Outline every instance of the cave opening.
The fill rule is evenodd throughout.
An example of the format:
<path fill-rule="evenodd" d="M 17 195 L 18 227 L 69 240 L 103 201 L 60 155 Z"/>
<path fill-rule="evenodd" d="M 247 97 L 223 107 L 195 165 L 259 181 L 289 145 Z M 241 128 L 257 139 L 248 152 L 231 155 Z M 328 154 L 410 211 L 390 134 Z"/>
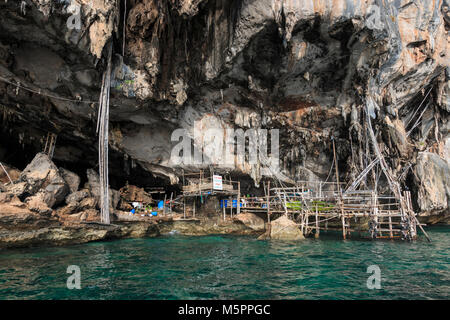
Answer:
<path fill-rule="evenodd" d="M 46 135 L 44 131 L 26 126 L 26 124 L 16 121 L 3 121 L 0 137 L 0 161 L 9 166 L 14 167 L 22 171 L 33 160 L 37 153 L 42 152 L 44 148 Z M 180 185 L 171 185 L 169 179 L 156 176 L 131 159 L 124 157 L 123 153 L 110 148 L 109 153 L 109 183 L 111 188 L 118 190 L 127 184 L 135 185 L 146 190 L 151 192 L 156 188 L 161 188 L 169 197 L 172 192 L 175 196 L 181 193 Z M 84 186 L 87 181 L 87 170 L 92 169 L 98 173 L 98 152 L 96 143 L 90 143 L 72 135 L 61 133 L 57 138 L 54 155 L 52 160 L 58 168 L 64 168 L 77 174 L 80 178 L 80 189 Z M 164 197 L 164 193 L 158 197 Z"/>

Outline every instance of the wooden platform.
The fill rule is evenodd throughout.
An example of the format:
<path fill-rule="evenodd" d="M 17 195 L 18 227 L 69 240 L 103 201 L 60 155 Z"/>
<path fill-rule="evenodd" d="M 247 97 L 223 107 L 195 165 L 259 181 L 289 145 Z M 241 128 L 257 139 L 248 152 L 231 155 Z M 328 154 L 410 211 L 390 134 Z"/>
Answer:
<path fill-rule="evenodd" d="M 223 183 L 222 188 L 222 190 L 217 190 L 213 189 L 213 183 L 211 182 L 202 182 L 204 183 L 193 184 L 193 183 L 185 186 L 184 185 L 182 189 L 183 193 L 188 194 L 201 194 L 199 193 L 206 194 L 207 192 L 214 193 L 227 193 L 236 194 L 238 190 L 234 190 L 233 185 L 229 184 Z"/>
<path fill-rule="evenodd" d="M 328 224 L 339 223 L 344 239 L 354 230 L 350 227 L 354 219 L 367 219 L 369 226 L 369 237 L 376 239 L 415 239 L 417 235 L 417 220 L 413 211 L 409 192 L 405 192 L 403 198 L 404 206 L 393 196 L 388 195 L 378 196 L 374 190 L 360 190 L 341 193 L 338 183 L 306 182 L 301 182 L 294 186 L 286 187 L 270 188 L 270 183 L 265 186 L 266 196 L 260 197 L 242 198 L 242 212 L 261 213 L 266 213 L 270 224 L 272 215 L 284 214 L 297 223 L 305 236 L 313 235 L 317 238 L 320 234 L 320 230 L 328 230 Z"/>
<path fill-rule="evenodd" d="M 404 239 L 411 240 L 417 238 L 417 226 L 421 227 L 412 208 L 410 193 L 405 191 L 401 196 L 387 195 L 379 195 L 373 190 L 353 190 L 343 191 L 344 185 L 337 182 L 312 182 L 308 181 L 298 182 L 292 186 L 279 186 L 272 189 L 269 182 L 264 186 L 265 196 L 259 197 L 241 197 L 240 192 L 240 183 L 229 180 L 223 181 L 221 190 L 217 190 L 213 184 L 212 178 L 204 176 L 203 171 L 183 178 L 183 196 L 184 216 L 186 220 L 186 199 L 194 197 L 192 215 L 195 219 L 195 197 L 200 197 L 206 195 L 219 195 L 228 202 L 222 202 L 223 219 L 226 220 L 228 210 L 230 217 L 241 212 L 248 212 L 258 214 L 266 214 L 269 228 L 273 219 L 272 215 L 278 216 L 283 214 L 298 224 L 304 236 L 313 235 L 318 238 L 321 230 L 327 230 L 329 224 L 338 225 L 345 240 L 353 230 L 352 226 L 355 222 L 364 223 L 369 225 L 368 235 L 374 239 Z"/>

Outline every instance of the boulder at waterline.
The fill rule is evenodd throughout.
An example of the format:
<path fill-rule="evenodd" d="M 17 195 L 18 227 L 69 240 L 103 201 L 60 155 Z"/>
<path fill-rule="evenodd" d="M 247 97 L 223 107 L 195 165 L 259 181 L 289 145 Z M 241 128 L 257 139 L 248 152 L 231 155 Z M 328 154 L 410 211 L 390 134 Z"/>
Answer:
<path fill-rule="evenodd" d="M 277 240 L 300 240 L 305 239 L 303 235 L 297 224 L 284 215 L 279 218 L 271 222 L 270 238 Z"/>
<path fill-rule="evenodd" d="M 19 185 L 23 185 L 23 188 L 18 192 L 14 192 L 19 196 L 32 196 L 41 191 L 44 196 L 42 199 L 50 209 L 63 201 L 69 192 L 69 187 L 64 180 L 55 164 L 51 160 L 48 155 L 39 152 L 32 161 L 23 171 L 20 176 L 20 181 Z"/>
<path fill-rule="evenodd" d="M 263 219 L 256 215 L 252 213 L 241 213 L 237 215 L 236 215 L 234 219 L 241 222 L 246 226 L 256 231 L 264 231 L 265 229 L 265 223 Z"/>
<path fill-rule="evenodd" d="M 418 157 L 415 170 L 417 183 L 419 187 L 417 201 L 419 207 L 422 212 L 421 215 L 427 215 L 439 213 L 448 213 L 450 200 L 450 172 L 449 163 L 436 154 L 428 152 L 421 152 Z"/>
<path fill-rule="evenodd" d="M 69 187 L 71 193 L 73 193 L 77 191 L 79 187 L 80 183 L 80 177 L 76 174 L 68 170 L 63 168 L 59 168 L 60 173 L 62 177 L 65 181 Z"/>

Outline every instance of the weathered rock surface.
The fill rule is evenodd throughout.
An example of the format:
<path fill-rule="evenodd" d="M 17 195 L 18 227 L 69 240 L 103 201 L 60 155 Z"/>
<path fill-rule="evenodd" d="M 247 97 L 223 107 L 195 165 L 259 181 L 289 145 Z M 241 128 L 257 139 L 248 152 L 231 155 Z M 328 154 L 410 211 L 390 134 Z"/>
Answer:
<path fill-rule="evenodd" d="M 18 179 L 20 175 L 20 171 L 17 169 L 9 166 L 5 164 L 3 164 L 4 169 L 5 169 L 8 174 L 8 175 L 6 174 L 2 168 L 0 168 L 0 183 L 4 184 L 9 183 L 10 183 L 10 180 L 9 179 L 10 177 L 12 181 L 14 181 Z M 8 177 L 8 176 L 9 174 L 9 178 Z"/>
<path fill-rule="evenodd" d="M 48 207 L 47 203 L 42 200 L 45 198 L 45 194 L 41 193 L 38 193 L 28 198 L 24 201 L 29 209 L 34 212 L 45 215 L 49 215 L 52 213 L 52 209 Z"/>
<path fill-rule="evenodd" d="M 88 181 L 85 186 L 85 188 L 89 189 L 90 192 L 95 199 L 98 206 L 100 203 L 100 182 L 98 173 L 91 169 L 88 169 L 87 172 Z M 120 200 L 120 195 L 119 191 L 109 188 L 109 198 L 110 208 L 114 209 L 118 207 L 117 206 Z"/>
<path fill-rule="evenodd" d="M 84 190 L 82 190 L 74 192 L 68 195 L 65 200 L 66 202 L 66 204 L 74 203 L 78 203 L 82 201 L 82 200 L 86 198 L 90 195 L 88 190 L 86 189 Z"/>
<path fill-rule="evenodd" d="M 127 201 L 131 202 L 136 201 L 146 203 L 151 203 L 152 199 L 151 195 L 147 193 L 144 189 L 133 185 L 126 185 L 119 190 L 121 198 Z"/>
<path fill-rule="evenodd" d="M 167 183 L 179 183 L 182 169 L 209 169 L 209 164 L 175 165 L 169 160 L 174 143 L 170 138 L 175 129 L 186 129 L 198 150 L 203 142 L 201 135 L 209 129 L 280 129 L 280 171 L 284 180 L 325 180 L 333 161 L 331 136 L 335 138 L 342 182 L 352 180 L 368 166 L 367 159 L 361 155 L 373 152 L 366 144 L 367 113 L 371 116 L 380 148 L 395 176 L 401 176 L 408 165 L 417 171 L 415 161 L 419 152 L 432 151 L 448 161 L 449 129 L 449 90 L 450 73 L 448 52 L 450 20 L 448 0 L 389 1 L 325 0 L 321 1 L 301 0 L 174 0 L 170 1 L 140 0 L 129 1 L 126 14 L 118 1 L 56 1 L 26 0 L 23 5 L 17 1 L 0 1 L 0 77 L 0 117 L 3 124 L 0 139 L 0 160 L 20 168 L 19 160 L 44 147 L 42 139 L 49 131 L 58 134 L 54 160 L 78 165 L 84 169 L 97 166 L 96 113 L 102 75 L 105 69 L 105 45 L 114 37 L 114 59 L 109 132 L 113 157 L 110 163 L 110 175 L 120 180 L 135 179 L 142 171 Z M 409 170 L 401 185 L 413 190 L 417 207 L 445 213 L 444 198 L 423 200 L 432 194 L 423 190 Z M 271 173 L 264 169 L 264 159 L 255 164 L 235 163 L 235 172 L 257 185 L 263 176 Z M 49 207 L 57 206 L 67 193 L 58 179 L 49 183 L 53 196 L 45 201 Z M 41 187 L 38 183 L 18 182 L 13 192 L 21 197 L 33 196 Z M 74 7 L 79 7 L 79 28 L 67 22 L 75 22 Z M 228 172 L 229 166 L 218 164 L 217 171 Z M 369 174 L 367 186 L 375 184 Z M 380 178 L 380 185 L 385 187 L 387 182 Z M 67 183 L 73 193 L 75 184 Z M 112 208 L 116 202 L 111 195 Z"/>
<path fill-rule="evenodd" d="M 81 212 L 69 215 L 59 211 L 54 213 L 42 202 L 40 197 L 33 196 L 28 198 L 26 203 L 21 202 L 18 197 L 8 193 L 0 193 L 0 248 L 23 247 L 42 245 L 64 245 L 103 240 L 124 238 L 131 237 L 150 237 L 159 235 L 159 227 L 155 221 L 124 223 L 107 226 L 96 223 L 100 219 L 98 210 L 94 209 L 86 209 Z"/>
<path fill-rule="evenodd" d="M 256 231 L 264 231 L 265 229 L 265 223 L 263 219 L 252 213 L 241 213 L 237 215 L 236 215 L 234 219 L 241 222 L 242 223 L 246 226 Z"/>
<path fill-rule="evenodd" d="M 132 216 L 124 212 L 117 212 L 113 217 L 111 226 L 97 224 L 100 219 L 98 209 L 88 209 L 75 213 L 64 212 L 69 206 L 64 207 L 55 211 L 51 215 L 39 213 L 37 209 L 30 209 L 31 204 L 22 203 L 17 196 L 0 193 L 0 248 L 24 247 L 46 245 L 65 245 L 112 239 L 147 237 L 154 237 L 161 234 L 174 233 L 188 235 L 229 234 L 251 235 L 261 233 L 241 223 L 224 222 L 220 219 L 188 220 L 174 220 L 169 217 L 161 218 Z"/>
<path fill-rule="evenodd" d="M 185 235 L 198 236 L 202 235 L 221 234 L 251 235 L 260 234 L 257 231 L 240 223 L 234 223 L 231 221 L 224 221 L 219 218 L 215 219 L 189 220 L 175 220 L 160 224 L 160 230 L 161 234 L 174 233 Z"/>
<path fill-rule="evenodd" d="M 159 231 L 156 224 L 132 224 L 116 226 L 108 226 L 92 224 L 75 224 L 70 226 L 50 227 L 46 227 L 34 230 L 16 231 L 12 231 L 0 229 L 0 248 L 20 247 L 24 247 L 48 245 L 64 245 L 84 243 L 88 242 L 124 238 L 147 237 L 153 237 L 159 235 Z"/>
<path fill-rule="evenodd" d="M 296 223 L 289 219 L 284 215 L 279 218 L 271 222 L 270 239 L 277 240 L 300 240 L 305 239 L 299 227 Z"/>
<path fill-rule="evenodd" d="M 71 193 L 77 192 L 80 184 L 80 177 L 76 174 L 68 170 L 63 168 L 59 168 L 59 171 L 62 177 L 66 183 L 69 187 Z"/>
<path fill-rule="evenodd" d="M 38 153 L 31 163 L 22 171 L 19 180 L 25 183 L 25 187 L 19 196 L 25 197 L 30 196 L 39 196 L 46 205 L 51 208 L 64 201 L 65 198 L 69 191 L 69 188 L 66 182 L 61 175 L 58 169 L 46 154 L 42 153 Z"/>
<path fill-rule="evenodd" d="M 418 197 L 417 202 L 422 213 L 422 215 L 427 215 L 443 213 L 449 214 L 450 208 L 450 169 L 447 161 L 441 158 L 436 154 L 428 152 L 421 152 L 417 158 L 416 173 L 418 188 Z"/>

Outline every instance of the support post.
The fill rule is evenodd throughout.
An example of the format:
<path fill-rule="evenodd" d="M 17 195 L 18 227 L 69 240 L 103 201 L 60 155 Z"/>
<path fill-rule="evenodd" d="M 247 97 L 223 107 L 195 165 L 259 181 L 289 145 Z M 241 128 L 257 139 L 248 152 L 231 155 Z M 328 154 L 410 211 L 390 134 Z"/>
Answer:
<path fill-rule="evenodd" d="M 266 202 L 267 200 L 267 207 L 268 225 L 268 234 L 270 237 L 271 229 L 271 221 L 270 204 L 270 180 L 268 181 L 267 190 L 267 197 Z"/>
<path fill-rule="evenodd" d="M 232 208 L 233 210 L 232 205 L 232 198 L 230 195 L 229 199 L 230 209 L 230 214 L 231 220 L 233 217 L 233 215 Z"/>
<path fill-rule="evenodd" d="M 315 238 L 319 238 L 320 231 L 319 226 L 318 207 L 316 202 L 316 204 L 316 213 L 315 217 L 316 221 L 316 229 Z"/>
<path fill-rule="evenodd" d="M 5 168 L 1 162 L 0 161 L 0 165 L 8 178 L 11 184 L 13 184 L 13 182 L 11 178 Z"/>
<path fill-rule="evenodd" d="M 393 234 L 392 219 L 391 214 L 390 212 L 388 217 L 389 225 L 389 234 L 391 239 L 393 239 Z"/>
<path fill-rule="evenodd" d="M 240 214 L 240 207 L 241 203 L 240 194 L 240 181 L 238 181 L 238 187 L 237 202 L 237 214 Z"/>
<path fill-rule="evenodd" d="M 222 200 L 223 215 L 223 219 L 225 222 L 226 218 L 226 210 L 225 201 L 223 198 Z"/>
<path fill-rule="evenodd" d="M 338 201 L 341 213 L 342 229 L 343 227 L 342 233 L 343 231 L 343 238 L 345 241 L 346 237 L 345 218 L 344 214 L 342 193 L 340 188 L 339 175 L 337 160 L 337 156 L 336 154 L 334 136 L 333 138 L 333 152 L 335 164 L 336 178 L 338 193 L 339 200 Z"/>
<path fill-rule="evenodd" d="M 343 235 L 343 239 L 346 240 L 346 234 L 345 219 L 344 214 L 341 215 L 342 226 L 343 230 L 342 229 Z"/>
<path fill-rule="evenodd" d="M 322 198 L 322 181 L 320 181 L 319 186 L 319 198 Z"/>
<path fill-rule="evenodd" d="M 101 222 L 105 224 L 110 224 L 109 199 L 108 159 L 108 148 L 109 144 L 108 140 L 109 132 L 109 109 L 112 63 L 112 42 L 110 40 L 107 51 L 107 67 L 103 76 L 102 87 L 100 95 L 99 104 L 97 128 L 96 132 L 97 132 L 99 139 L 99 169 L 100 191 Z"/>
<path fill-rule="evenodd" d="M 378 231 L 377 231 L 379 223 L 378 216 L 378 210 L 377 201 L 377 197 L 375 192 L 372 192 L 372 214 L 371 221 L 372 225 L 370 229 L 371 234 L 372 238 L 376 238 L 378 235 Z"/>
<path fill-rule="evenodd" d="M 201 192 L 202 178 L 203 172 L 201 169 L 200 174 L 200 179 L 199 188 L 199 192 L 201 200 L 202 202 L 202 190 Z"/>
<path fill-rule="evenodd" d="M 164 216 L 166 213 L 166 204 L 167 194 L 165 194 L 164 196 L 163 211 Z"/>
<path fill-rule="evenodd" d="M 184 219 L 186 219 L 186 209 L 185 200 L 185 196 L 183 192 L 183 211 Z"/>
<path fill-rule="evenodd" d="M 309 226 L 308 228 L 309 222 L 309 210 L 306 210 L 305 215 L 305 236 L 308 236 L 309 234 L 309 228 L 308 230 Z"/>

